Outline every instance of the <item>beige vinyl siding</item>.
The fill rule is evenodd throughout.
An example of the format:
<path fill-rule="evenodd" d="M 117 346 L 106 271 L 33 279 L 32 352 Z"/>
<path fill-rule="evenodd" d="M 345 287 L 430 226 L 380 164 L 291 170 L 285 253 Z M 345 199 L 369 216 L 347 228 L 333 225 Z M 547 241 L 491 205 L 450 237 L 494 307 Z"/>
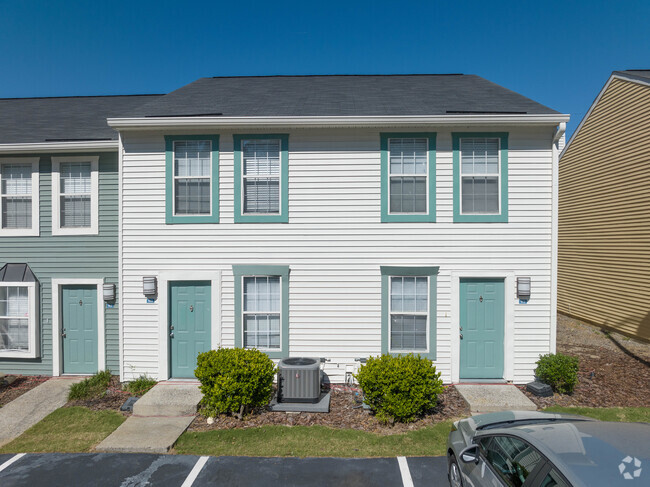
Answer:
<path fill-rule="evenodd" d="M 650 86 L 614 78 L 594 107 L 560 161 L 558 310 L 570 316 L 650 341 Z"/>
<path fill-rule="evenodd" d="M 437 365 L 445 381 L 450 382 L 453 357 L 451 351 L 451 272 L 477 272 L 512 273 L 533 278 L 533 297 L 528 304 L 519 304 L 513 294 L 506 297 L 514 303 L 514 349 L 507 351 L 513 363 L 513 381 L 520 383 L 532 380 L 535 360 L 550 348 L 552 171 L 551 147 L 552 129 L 509 129 L 509 223 L 453 223 L 451 128 L 437 128 L 436 180 L 437 223 L 381 223 L 380 218 L 380 139 L 379 130 L 290 130 L 289 135 L 289 224 L 233 224 L 233 132 L 220 131 L 220 224 L 165 225 L 165 165 L 163 133 L 124 133 L 122 239 L 124 375 L 128 379 L 143 373 L 158 375 L 158 303 L 147 303 L 142 293 L 142 277 L 166 271 L 221 271 L 221 345 L 234 346 L 234 313 L 233 264 L 290 265 L 290 354 L 294 356 L 314 356 L 330 358 L 325 368 L 332 381 L 341 382 L 356 363 L 353 359 L 381 353 L 381 266 L 440 266 L 437 293 Z M 489 131 L 490 127 L 470 127 L 471 131 Z"/>

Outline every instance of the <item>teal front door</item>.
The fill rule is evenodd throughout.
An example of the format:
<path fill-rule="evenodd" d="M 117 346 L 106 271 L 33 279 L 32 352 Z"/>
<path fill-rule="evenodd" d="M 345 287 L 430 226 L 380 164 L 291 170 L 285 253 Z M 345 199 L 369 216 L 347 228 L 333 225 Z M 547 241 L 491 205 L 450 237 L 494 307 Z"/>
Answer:
<path fill-rule="evenodd" d="M 61 299 L 62 315 L 61 333 L 62 345 L 62 368 L 64 374 L 95 374 L 98 370 L 98 330 L 97 287 L 90 285 L 71 285 L 62 287 Z"/>
<path fill-rule="evenodd" d="M 211 336 L 210 330 L 211 324 L 211 285 L 209 281 L 194 281 L 190 282 L 172 282 L 169 289 L 170 301 L 170 377 L 175 378 L 193 378 L 198 354 L 210 350 Z"/>
<path fill-rule="evenodd" d="M 504 364 L 504 332 L 505 318 L 504 281 L 497 279 L 485 279 L 460 279 L 460 379 L 502 379 Z"/>

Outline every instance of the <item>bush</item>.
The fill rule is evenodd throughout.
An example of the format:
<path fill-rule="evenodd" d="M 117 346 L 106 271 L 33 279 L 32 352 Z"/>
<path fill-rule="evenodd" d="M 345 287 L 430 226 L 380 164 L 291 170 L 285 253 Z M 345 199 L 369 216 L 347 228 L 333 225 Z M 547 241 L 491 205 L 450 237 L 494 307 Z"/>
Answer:
<path fill-rule="evenodd" d="M 87 378 L 80 382 L 71 385 L 68 396 L 68 400 L 82 400 L 102 397 L 106 392 L 110 384 L 112 377 L 110 370 L 105 370 L 97 373 L 92 376 Z"/>
<path fill-rule="evenodd" d="M 158 382 L 154 379 L 149 377 L 145 374 L 143 374 L 136 379 L 126 384 L 124 389 L 128 392 L 136 396 L 142 396 L 152 388 Z"/>
<path fill-rule="evenodd" d="M 560 354 L 547 354 L 541 356 L 537 363 L 535 374 L 539 380 L 551 386 L 553 390 L 559 393 L 572 393 L 578 381 L 577 375 L 579 362 L 579 358 Z"/>
<path fill-rule="evenodd" d="M 431 360 L 413 354 L 394 356 L 386 354 L 377 357 L 370 357 L 355 376 L 364 393 L 366 403 L 374 410 L 377 417 L 384 422 L 391 421 L 410 422 L 434 408 L 437 403 L 437 395 L 443 392 L 442 380 Z"/>
<path fill-rule="evenodd" d="M 254 408 L 263 406 L 269 402 L 273 391 L 273 381 L 276 369 L 271 359 L 264 353 L 256 349 L 230 348 L 218 348 L 198 355 L 197 364 L 195 375 L 201 383 L 200 389 L 203 394 L 202 404 L 208 414 L 233 413 L 240 419 Z"/>

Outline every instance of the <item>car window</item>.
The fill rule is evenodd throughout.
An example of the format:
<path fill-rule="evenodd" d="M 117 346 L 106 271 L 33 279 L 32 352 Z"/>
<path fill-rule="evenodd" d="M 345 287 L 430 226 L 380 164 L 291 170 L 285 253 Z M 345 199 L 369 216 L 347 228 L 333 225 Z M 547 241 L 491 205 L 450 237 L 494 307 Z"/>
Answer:
<path fill-rule="evenodd" d="M 541 482 L 539 487 L 569 487 L 569 486 L 556 471 L 552 469 Z"/>
<path fill-rule="evenodd" d="M 525 442 L 515 438 L 502 436 L 493 436 L 490 442 L 485 443 L 481 442 L 486 460 L 503 480 L 509 485 L 513 487 L 518 487 L 522 486 L 528 477 L 542 460 L 541 455 L 533 448 Z"/>

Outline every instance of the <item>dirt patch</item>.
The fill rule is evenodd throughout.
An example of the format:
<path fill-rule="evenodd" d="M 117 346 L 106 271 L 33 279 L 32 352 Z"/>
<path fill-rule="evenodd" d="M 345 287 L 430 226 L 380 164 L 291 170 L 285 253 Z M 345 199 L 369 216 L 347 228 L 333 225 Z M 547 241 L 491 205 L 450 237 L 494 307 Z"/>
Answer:
<path fill-rule="evenodd" d="M 118 376 L 113 376 L 109 386 L 105 392 L 101 397 L 79 400 L 68 401 L 65 407 L 81 406 L 93 410 L 116 410 L 127 416 L 132 413 L 120 411 L 120 408 L 131 394 L 123 390 Z"/>
<path fill-rule="evenodd" d="M 49 379 L 49 377 L 41 376 L 7 376 L 3 379 L 0 379 L 0 408 L 32 389 L 36 387 Z"/>
<path fill-rule="evenodd" d="M 578 376 L 579 381 L 572 395 L 554 394 L 554 397 L 541 398 L 524 391 L 538 407 L 559 406 L 612 407 L 650 407 L 650 344 L 639 342 L 615 333 L 604 333 L 599 329 L 579 322 L 558 314 L 557 352 L 578 357 L 580 361 Z"/>
<path fill-rule="evenodd" d="M 414 422 L 406 424 L 398 423 L 391 426 L 380 423 L 372 413 L 363 409 L 358 401 L 361 396 L 360 388 L 340 385 L 331 385 L 331 393 L 330 413 L 296 413 L 272 412 L 265 408 L 249 416 L 243 420 L 239 420 L 231 416 L 223 415 L 216 417 L 212 425 L 207 424 L 207 418 L 199 413 L 189 428 L 190 431 L 206 431 L 216 429 L 248 428 L 269 425 L 298 425 L 305 426 L 320 425 L 335 428 L 360 430 L 383 434 L 394 434 L 423 428 L 432 424 L 469 415 L 469 408 L 464 400 L 453 386 L 446 387 L 444 391 L 439 397 L 439 401 L 434 411 Z"/>

